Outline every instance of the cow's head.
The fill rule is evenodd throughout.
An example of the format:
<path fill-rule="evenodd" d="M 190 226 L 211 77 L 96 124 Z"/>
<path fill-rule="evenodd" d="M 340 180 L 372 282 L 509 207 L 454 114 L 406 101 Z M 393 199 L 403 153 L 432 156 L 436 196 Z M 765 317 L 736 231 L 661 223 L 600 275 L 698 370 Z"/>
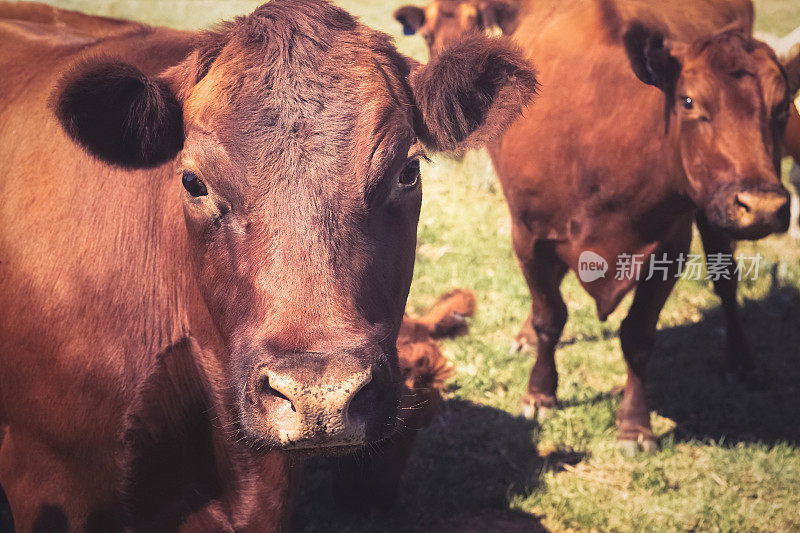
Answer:
<path fill-rule="evenodd" d="M 782 137 L 789 111 L 790 95 L 786 73 L 769 47 L 751 38 L 744 29 L 732 28 L 689 44 L 668 42 L 662 33 L 634 22 L 624 35 L 624 44 L 634 72 L 640 80 L 661 89 L 666 99 L 665 114 L 668 128 L 678 143 L 682 165 L 688 181 L 689 194 L 713 224 L 728 231 L 734 238 L 755 239 L 786 230 L 789 222 L 789 197 L 779 178 Z"/>
<path fill-rule="evenodd" d="M 483 32 L 493 36 L 512 33 L 515 27 L 518 9 L 510 0 L 437 0 L 423 8 L 409 5 L 399 8 L 394 13 L 394 18 L 403 25 L 404 35 L 412 35 L 418 32 L 426 40 L 431 58 L 435 57 L 451 43 L 459 39 L 462 35 L 477 32 Z"/>
<path fill-rule="evenodd" d="M 420 163 L 425 149 L 455 152 L 473 147 L 502 132 L 530 98 L 536 85 L 532 69 L 510 44 L 478 37 L 465 40 L 426 66 L 399 55 L 388 37 L 356 22 L 349 14 L 321 0 L 274 0 L 249 15 L 199 37 L 195 50 L 180 64 L 155 77 L 147 77 L 133 65 L 98 58 L 85 61 L 64 77 L 55 93 L 55 110 L 66 132 L 93 155 L 111 164 L 133 169 L 174 164 L 176 188 L 180 188 L 193 275 L 228 352 L 232 389 L 243 434 L 255 445 L 288 449 L 333 449 L 372 442 L 387 436 L 395 426 L 401 382 L 395 345 L 412 276 L 417 224 L 421 204 Z"/>

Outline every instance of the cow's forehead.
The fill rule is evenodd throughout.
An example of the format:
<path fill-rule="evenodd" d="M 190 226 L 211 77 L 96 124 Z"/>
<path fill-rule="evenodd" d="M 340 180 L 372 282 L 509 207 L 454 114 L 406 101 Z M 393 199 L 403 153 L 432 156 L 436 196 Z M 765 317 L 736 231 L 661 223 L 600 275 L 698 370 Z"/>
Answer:
<path fill-rule="evenodd" d="M 703 63 L 705 68 L 717 73 L 730 75 L 742 73 L 758 76 L 767 73 L 774 73 L 781 74 L 779 63 L 774 54 L 769 51 L 768 47 L 738 31 L 724 33 L 700 41 L 691 48 L 689 62 Z"/>
<path fill-rule="evenodd" d="M 194 88 L 186 103 L 186 119 L 213 133 L 227 149 L 236 152 L 234 158 L 247 163 L 250 176 L 262 176 L 266 173 L 317 175 L 365 175 L 378 164 L 373 159 L 386 155 L 385 145 L 392 142 L 409 144 L 412 136 L 412 100 L 408 83 L 409 63 L 395 50 L 390 37 L 359 24 L 346 13 L 326 4 L 325 9 L 336 12 L 333 20 L 314 10 L 300 13 L 274 9 L 274 4 L 294 3 L 285 0 L 280 3 L 274 1 L 229 28 L 230 38 L 203 78 Z"/>
<path fill-rule="evenodd" d="M 704 80 L 710 83 L 709 74 L 723 81 L 717 85 L 731 89 L 737 87 L 731 80 L 738 77 L 753 77 L 759 80 L 763 97 L 769 100 L 768 104 L 782 99 L 786 90 L 785 76 L 775 55 L 768 47 L 738 32 L 728 32 L 700 41 L 693 46 L 685 60 L 683 72 L 685 79 L 695 84 L 703 84 Z"/>

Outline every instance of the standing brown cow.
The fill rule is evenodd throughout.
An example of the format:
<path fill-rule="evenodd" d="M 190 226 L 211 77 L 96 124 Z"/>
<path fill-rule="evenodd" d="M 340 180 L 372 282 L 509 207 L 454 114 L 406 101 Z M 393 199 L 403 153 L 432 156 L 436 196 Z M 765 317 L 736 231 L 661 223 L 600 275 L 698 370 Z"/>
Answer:
<path fill-rule="evenodd" d="M 785 135 L 785 142 L 786 154 L 792 157 L 799 166 L 800 164 L 800 94 L 795 94 L 795 100 L 790 108 L 790 114 Z M 785 67 L 790 84 L 796 91 L 800 89 L 800 50 L 797 54 L 786 61 Z"/>
<path fill-rule="evenodd" d="M 697 221 L 707 254 L 733 254 L 735 239 L 757 239 L 788 228 L 788 194 L 779 181 L 780 144 L 788 113 L 790 89 L 786 74 L 770 48 L 750 37 L 753 9 L 749 1 L 698 1 L 666 0 L 650 4 L 633 0 L 532 0 L 514 4 L 518 12 L 512 36 L 529 54 L 536 54 L 543 90 L 536 107 L 525 113 L 489 150 L 511 211 L 513 244 L 531 293 L 533 310 L 517 337 L 518 345 L 537 345 L 537 357 L 522 404 L 529 414 L 556 407 L 557 374 L 554 353 L 568 314 L 558 286 L 569 269 L 579 272 L 582 253 L 587 267 L 607 266 L 608 272 L 581 280 L 584 287 L 595 300 L 601 321 L 607 318 L 628 291 L 636 289 L 633 304 L 621 328 L 620 337 L 629 375 L 617 421 L 620 446 L 625 451 L 656 448 L 644 393 L 645 369 L 652 350 L 658 317 L 677 277 L 681 258 L 689 249 L 693 220 Z M 733 261 L 722 266 L 722 274 L 714 283 L 727 321 L 727 371 L 746 378 L 753 369 L 753 358 L 738 315 Z M 643 280 L 613 272 L 619 259 L 639 256 L 647 259 L 641 267 L 646 278 L 651 258 L 665 259 L 669 269 Z M 443 25 L 463 27 L 454 17 L 447 21 L 423 19 L 422 32 L 435 32 Z M 446 52 L 448 43 L 429 37 L 431 57 Z M 466 34 L 486 29 L 475 24 Z"/>
<path fill-rule="evenodd" d="M 508 42 L 475 38 L 424 67 L 399 54 L 387 36 L 369 29 L 323 0 L 275 0 L 210 32 L 192 33 L 136 25 L 106 34 L 108 20 L 98 20 L 100 31 L 26 18 L 14 5 L 0 4 L 0 160 L 2 164 L 0 216 L 0 475 L 19 530 L 205 529 L 270 531 L 285 525 L 291 485 L 285 450 L 300 454 L 342 452 L 380 441 L 395 429 L 401 382 L 395 345 L 411 278 L 421 193 L 418 160 L 424 150 L 464 150 L 498 134 L 527 103 L 536 82 L 530 66 Z"/>

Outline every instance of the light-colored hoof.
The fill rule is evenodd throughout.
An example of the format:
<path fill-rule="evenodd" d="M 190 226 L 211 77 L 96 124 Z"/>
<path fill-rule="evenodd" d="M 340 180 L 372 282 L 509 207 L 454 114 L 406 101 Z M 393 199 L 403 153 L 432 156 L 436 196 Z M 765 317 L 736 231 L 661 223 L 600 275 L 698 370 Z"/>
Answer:
<path fill-rule="evenodd" d="M 532 352 L 535 347 L 529 343 L 523 340 L 514 339 L 511 343 L 509 351 L 509 354 L 513 355 L 515 354 Z"/>
<path fill-rule="evenodd" d="M 525 419 L 536 421 L 536 408 L 535 406 L 524 401 L 520 401 L 520 413 Z"/>
<path fill-rule="evenodd" d="M 656 441 L 652 440 L 643 440 L 640 444 L 641 449 L 643 453 L 647 455 L 651 455 L 655 454 L 659 452 L 659 446 Z"/>
<path fill-rule="evenodd" d="M 539 406 L 535 410 L 535 420 L 540 423 L 544 421 L 548 418 L 554 414 L 555 408 Z"/>
<path fill-rule="evenodd" d="M 625 457 L 635 457 L 642 454 L 647 455 L 651 455 L 657 453 L 659 450 L 659 446 L 654 440 L 646 439 L 641 439 L 637 440 L 617 440 L 617 448 L 621 455 Z"/>
<path fill-rule="evenodd" d="M 556 408 L 537 406 L 524 400 L 520 402 L 520 412 L 523 417 L 534 422 L 541 423 L 552 415 Z"/>

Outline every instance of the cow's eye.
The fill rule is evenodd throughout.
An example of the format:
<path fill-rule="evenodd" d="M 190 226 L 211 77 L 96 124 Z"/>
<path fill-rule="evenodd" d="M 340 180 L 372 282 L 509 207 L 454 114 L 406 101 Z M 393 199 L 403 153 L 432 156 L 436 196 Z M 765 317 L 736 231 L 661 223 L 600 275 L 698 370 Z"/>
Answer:
<path fill-rule="evenodd" d="M 413 187 L 420 181 L 420 163 L 418 159 L 413 159 L 407 163 L 399 177 L 400 184 L 405 187 Z"/>
<path fill-rule="evenodd" d="M 182 174 L 182 183 L 187 192 L 194 197 L 206 196 L 208 193 L 205 184 L 193 173 L 185 170 Z"/>
<path fill-rule="evenodd" d="M 682 106 L 683 106 L 685 110 L 692 110 L 694 107 L 694 102 L 692 98 L 687 96 L 682 96 L 681 99 Z"/>

